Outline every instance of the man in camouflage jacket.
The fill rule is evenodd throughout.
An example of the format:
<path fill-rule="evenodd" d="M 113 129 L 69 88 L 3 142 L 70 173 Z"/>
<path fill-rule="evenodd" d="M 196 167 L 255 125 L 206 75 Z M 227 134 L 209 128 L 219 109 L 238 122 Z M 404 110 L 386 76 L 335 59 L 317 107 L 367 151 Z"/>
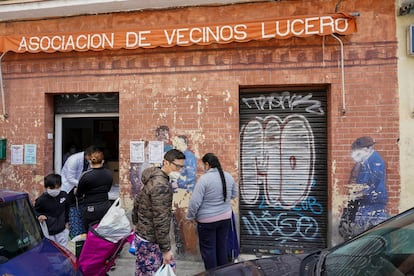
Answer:
<path fill-rule="evenodd" d="M 169 174 L 173 172 L 178 172 L 183 168 L 185 156 L 180 150 L 172 149 L 165 154 L 162 168 L 151 167 L 144 170 L 142 176 L 143 187 L 134 198 L 134 205 L 132 213 L 132 221 L 135 226 L 135 238 L 136 254 L 137 258 L 136 263 L 136 271 L 135 275 L 151 275 L 164 263 L 174 265 L 174 256 L 171 247 L 170 237 L 169 233 L 172 216 L 172 205 L 173 193 L 172 188 L 169 182 Z"/>

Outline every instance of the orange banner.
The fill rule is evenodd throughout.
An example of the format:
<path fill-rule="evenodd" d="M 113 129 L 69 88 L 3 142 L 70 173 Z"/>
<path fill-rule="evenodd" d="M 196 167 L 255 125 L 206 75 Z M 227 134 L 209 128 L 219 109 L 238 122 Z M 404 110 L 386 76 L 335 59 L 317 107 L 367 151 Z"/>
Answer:
<path fill-rule="evenodd" d="M 255 21 L 199 26 L 195 25 L 176 27 L 169 27 L 162 29 L 145 29 L 133 28 L 121 30 L 44 34 L 0 36 L 0 52 L 33 53 L 44 52 L 94 51 L 107 50 L 164 47 L 199 45 L 208 45 L 214 43 L 222 44 L 234 42 L 246 42 L 254 40 L 285 39 L 292 37 L 305 37 L 313 35 L 323 36 L 332 34 L 349 35 L 357 31 L 356 19 L 348 14 L 339 13 L 330 15 L 314 16 L 303 16 Z"/>

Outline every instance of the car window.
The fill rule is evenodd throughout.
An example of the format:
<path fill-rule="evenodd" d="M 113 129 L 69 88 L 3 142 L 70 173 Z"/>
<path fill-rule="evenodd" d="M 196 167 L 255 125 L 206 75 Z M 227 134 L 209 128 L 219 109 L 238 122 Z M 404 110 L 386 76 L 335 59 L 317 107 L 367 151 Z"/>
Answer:
<path fill-rule="evenodd" d="M 3 263 L 12 258 L 36 246 L 41 242 L 42 238 L 37 221 L 33 213 L 29 202 L 27 198 L 21 198 L 14 201 L 0 203 L 0 263 Z"/>
<path fill-rule="evenodd" d="M 414 224 L 412 224 L 405 227 L 396 230 L 391 233 L 390 234 L 389 243 L 389 247 L 390 253 L 395 254 L 414 254 Z"/>
<path fill-rule="evenodd" d="M 325 260 L 324 275 L 395 275 L 393 276 L 405 275 L 414 273 L 414 215 L 410 216 L 404 216 L 400 219 L 392 220 L 388 223 L 383 224 L 368 231 L 354 239 L 335 248 L 330 251 Z"/>

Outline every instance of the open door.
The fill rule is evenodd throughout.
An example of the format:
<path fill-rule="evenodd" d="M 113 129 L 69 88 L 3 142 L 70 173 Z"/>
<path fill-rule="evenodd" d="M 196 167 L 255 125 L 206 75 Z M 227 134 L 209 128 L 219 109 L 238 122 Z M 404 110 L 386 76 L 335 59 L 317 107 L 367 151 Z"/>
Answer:
<path fill-rule="evenodd" d="M 55 115 L 55 148 L 54 165 L 56 173 L 60 173 L 62 166 L 69 155 L 83 150 L 92 144 L 104 148 L 106 166 L 113 172 L 114 180 L 114 184 L 119 184 L 119 176 L 118 172 L 119 168 L 119 120 L 118 113 L 93 113 L 87 114 L 84 113 L 80 114 L 59 114 Z"/>

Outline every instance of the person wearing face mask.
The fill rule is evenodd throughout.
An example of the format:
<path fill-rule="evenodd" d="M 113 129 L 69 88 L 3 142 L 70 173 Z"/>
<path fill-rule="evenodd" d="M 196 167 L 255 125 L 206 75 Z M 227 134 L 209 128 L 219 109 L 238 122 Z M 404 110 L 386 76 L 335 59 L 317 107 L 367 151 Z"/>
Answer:
<path fill-rule="evenodd" d="M 381 222 L 387 218 L 386 206 L 388 199 L 386 185 L 386 168 L 385 163 L 380 154 L 374 148 L 375 141 L 371 137 L 366 136 L 357 138 L 352 145 L 351 156 L 355 163 L 351 173 L 349 181 L 350 193 L 350 198 L 348 205 L 345 209 L 347 216 L 342 215 L 340 226 L 340 233 L 346 240 Z"/>
<path fill-rule="evenodd" d="M 108 193 L 112 187 L 113 179 L 112 172 L 108 169 L 104 167 L 104 152 L 96 146 L 92 151 L 89 158 L 90 168 L 81 175 L 75 194 L 82 206 L 82 220 L 86 231 L 92 226 L 100 221 L 110 207 L 111 203 L 108 197 Z"/>
<path fill-rule="evenodd" d="M 143 187 L 137 194 L 134 199 L 134 204 L 132 212 L 132 221 L 135 226 L 135 230 L 136 266 L 135 275 L 153 275 L 162 264 L 169 264 L 175 269 L 174 255 L 171 246 L 170 233 L 172 217 L 172 208 L 173 192 L 170 183 L 170 176 L 175 172 L 179 172 L 184 166 L 185 155 L 180 151 L 176 149 L 172 149 L 165 153 L 162 168 L 156 167 L 149 167 L 143 171 L 142 176 Z"/>
<path fill-rule="evenodd" d="M 39 222 L 46 222 L 49 234 L 49 238 L 62 245 L 67 247 L 69 235 L 69 207 L 68 194 L 64 191 L 61 190 L 61 186 L 62 182 L 60 174 L 49 174 L 44 179 L 44 184 L 45 192 L 35 200 L 34 208 Z"/>

